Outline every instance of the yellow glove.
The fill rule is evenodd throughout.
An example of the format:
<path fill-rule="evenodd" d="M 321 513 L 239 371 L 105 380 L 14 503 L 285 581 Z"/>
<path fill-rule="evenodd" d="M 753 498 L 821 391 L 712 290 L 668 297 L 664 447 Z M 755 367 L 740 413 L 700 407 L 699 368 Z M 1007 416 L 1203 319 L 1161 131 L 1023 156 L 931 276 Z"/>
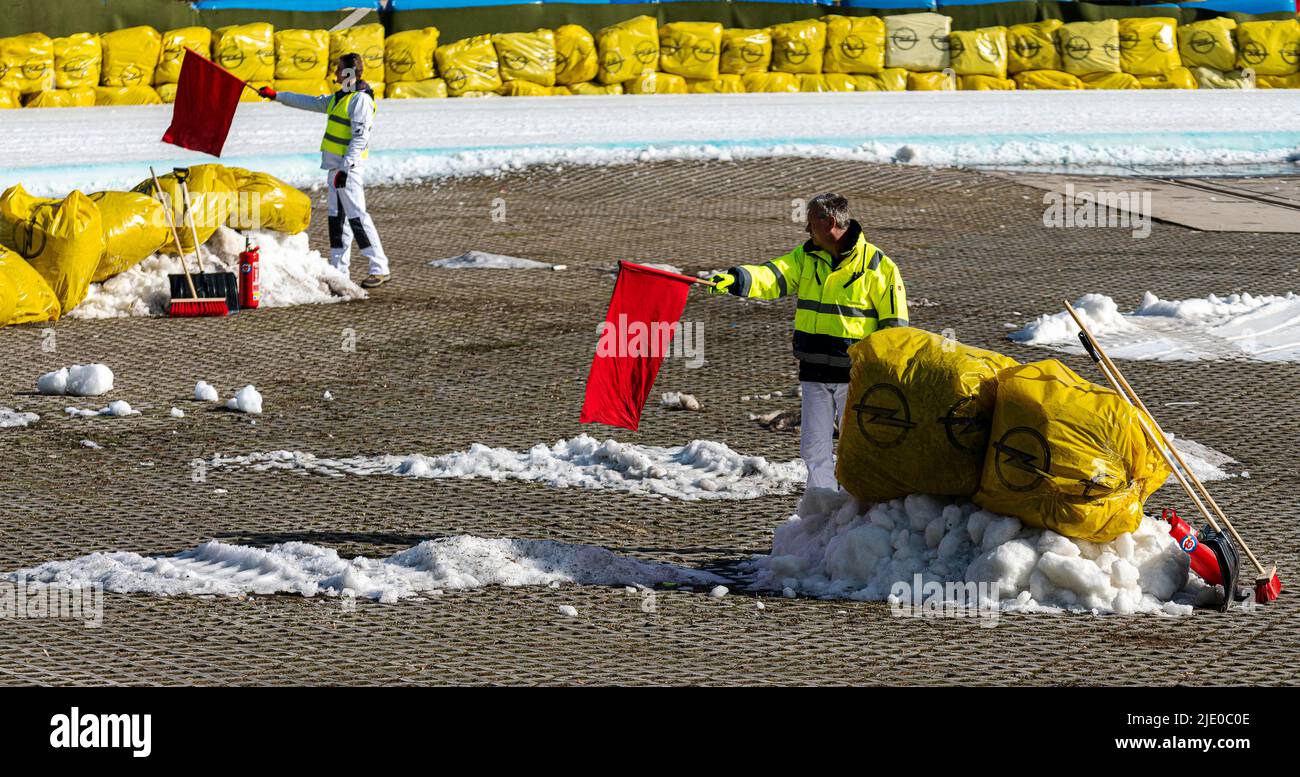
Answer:
<path fill-rule="evenodd" d="M 735 283 L 736 279 L 734 275 L 727 273 L 719 273 L 714 275 L 709 279 L 714 285 L 709 288 L 710 294 L 721 295 L 730 293 L 730 287 Z"/>

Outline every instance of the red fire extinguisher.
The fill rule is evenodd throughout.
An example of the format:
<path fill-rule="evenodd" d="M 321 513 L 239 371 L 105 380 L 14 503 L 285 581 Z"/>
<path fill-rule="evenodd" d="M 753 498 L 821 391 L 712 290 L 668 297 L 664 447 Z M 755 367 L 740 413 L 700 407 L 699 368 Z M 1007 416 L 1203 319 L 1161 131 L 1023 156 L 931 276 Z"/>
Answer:
<path fill-rule="evenodd" d="M 1199 543 L 1196 532 L 1171 508 L 1163 508 L 1161 517 L 1170 524 L 1170 534 L 1179 544 L 1180 548 L 1190 556 L 1190 566 L 1201 578 L 1211 585 L 1222 585 L 1222 577 L 1216 556 L 1209 548 Z"/>
<path fill-rule="evenodd" d="M 260 299 L 259 276 L 259 247 L 251 245 L 251 240 L 246 239 L 246 249 L 239 254 L 239 303 L 241 309 L 258 308 Z"/>

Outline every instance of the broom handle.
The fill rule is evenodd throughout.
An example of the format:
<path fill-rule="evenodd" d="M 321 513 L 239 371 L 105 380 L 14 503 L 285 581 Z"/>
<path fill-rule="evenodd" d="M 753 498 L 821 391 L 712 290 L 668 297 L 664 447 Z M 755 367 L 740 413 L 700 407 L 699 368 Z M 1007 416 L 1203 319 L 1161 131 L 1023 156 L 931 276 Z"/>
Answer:
<path fill-rule="evenodd" d="M 188 191 L 187 183 L 183 177 L 177 176 L 177 180 L 180 186 L 183 198 L 185 208 L 184 215 L 190 229 L 193 241 L 196 263 L 200 274 L 203 273 L 200 250 L 200 244 L 194 219 L 191 209 L 191 203 Z"/>
<path fill-rule="evenodd" d="M 1222 521 L 1230 533 L 1256 567 L 1260 575 L 1267 575 L 1266 571 L 1200 480 L 1186 463 L 1175 447 L 1171 444 L 1163 430 L 1114 363 L 1101 347 L 1071 304 L 1065 300 L 1065 307 L 1090 343 L 1100 364 L 1104 364 L 1107 369 L 1102 369 L 1118 392 L 1141 410 L 1151 422 L 1159 436 L 1159 440 L 1181 467 Z M 1190 490 L 1189 494 L 1200 508 L 1216 531 L 1222 531 L 1214 519 Z M 1173 468 L 1173 463 L 1166 454 L 1166 460 Z M 1165 453 L 1161 445 L 1156 445 L 1161 452 Z"/>
<path fill-rule="evenodd" d="M 185 253 L 181 247 L 181 241 L 174 221 L 170 199 L 163 202 L 167 218 L 167 222 L 180 255 L 180 260 L 187 284 L 193 298 L 197 299 L 198 295 L 189 272 L 185 258 Z M 151 165 L 150 170 L 153 184 L 161 200 L 164 193 L 154 170 Z"/>

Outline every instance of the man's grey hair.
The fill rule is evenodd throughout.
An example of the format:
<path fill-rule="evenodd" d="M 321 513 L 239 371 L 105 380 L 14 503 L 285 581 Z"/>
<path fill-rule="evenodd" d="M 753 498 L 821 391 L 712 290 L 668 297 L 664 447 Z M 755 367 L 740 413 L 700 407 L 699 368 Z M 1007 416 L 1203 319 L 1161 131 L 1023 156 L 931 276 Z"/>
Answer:
<path fill-rule="evenodd" d="M 814 196 L 808 203 L 808 212 L 816 213 L 829 219 L 837 228 L 847 228 L 850 223 L 850 218 L 847 199 L 840 195 L 833 193 L 825 193 Z"/>

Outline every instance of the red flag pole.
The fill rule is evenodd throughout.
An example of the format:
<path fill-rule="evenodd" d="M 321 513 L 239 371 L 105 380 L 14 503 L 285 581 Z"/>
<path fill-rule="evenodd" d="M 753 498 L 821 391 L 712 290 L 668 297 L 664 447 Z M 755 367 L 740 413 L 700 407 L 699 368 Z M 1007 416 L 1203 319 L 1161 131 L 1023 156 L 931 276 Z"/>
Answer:
<path fill-rule="evenodd" d="M 660 274 L 673 278 L 712 287 L 717 285 L 714 282 L 694 277 L 668 271 L 656 268 L 620 260 L 620 268 L 624 265 L 632 266 L 642 270 Z"/>

